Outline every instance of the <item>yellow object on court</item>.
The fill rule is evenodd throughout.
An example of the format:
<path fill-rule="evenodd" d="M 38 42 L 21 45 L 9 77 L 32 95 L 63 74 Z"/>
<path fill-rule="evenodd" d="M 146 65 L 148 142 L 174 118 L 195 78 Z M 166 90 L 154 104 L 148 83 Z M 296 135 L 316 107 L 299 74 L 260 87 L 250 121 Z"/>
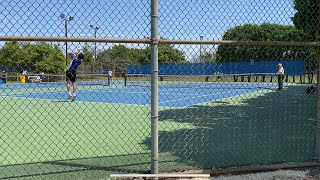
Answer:
<path fill-rule="evenodd" d="M 20 83 L 24 84 L 25 82 L 25 80 L 26 76 L 24 75 L 20 75 L 19 78 Z"/>

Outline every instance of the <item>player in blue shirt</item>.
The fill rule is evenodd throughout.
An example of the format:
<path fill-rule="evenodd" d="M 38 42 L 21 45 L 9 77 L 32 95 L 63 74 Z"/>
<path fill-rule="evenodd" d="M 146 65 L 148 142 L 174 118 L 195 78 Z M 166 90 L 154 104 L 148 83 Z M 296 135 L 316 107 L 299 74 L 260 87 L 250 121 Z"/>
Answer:
<path fill-rule="evenodd" d="M 68 94 L 68 99 L 72 99 L 70 100 L 74 101 L 76 97 L 76 88 L 77 90 L 76 83 L 76 73 L 79 66 L 82 62 L 84 57 L 84 54 L 83 53 L 79 53 L 77 57 L 73 54 L 71 56 L 72 60 L 69 67 L 66 72 L 66 83 Z M 73 88 L 73 94 L 72 94 L 70 85 L 70 81 L 71 81 Z"/>

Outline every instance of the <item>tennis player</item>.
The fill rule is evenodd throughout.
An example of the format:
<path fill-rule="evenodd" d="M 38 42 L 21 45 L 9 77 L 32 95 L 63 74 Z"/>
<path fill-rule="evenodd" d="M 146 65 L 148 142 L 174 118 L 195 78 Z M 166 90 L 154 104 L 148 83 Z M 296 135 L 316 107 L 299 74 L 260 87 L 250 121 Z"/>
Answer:
<path fill-rule="evenodd" d="M 281 63 L 280 63 L 277 65 L 278 69 L 278 73 L 277 71 L 278 79 L 278 89 L 281 90 L 283 89 L 283 85 L 284 75 L 285 71 L 284 73 L 284 69 Z"/>
<path fill-rule="evenodd" d="M 76 97 L 76 92 L 77 88 L 76 83 L 76 73 L 78 68 L 82 62 L 84 58 L 84 54 L 83 53 L 79 53 L 77 57 L 75 56 L 77 55 L 73 54 L 71 56 L 72 60 L 69 67 L 66 72 L 66 83 L 68 95 L 68 99 L 72 99 L 70 100 L 74 101 Z M 72 95 L 70 84 L 71 81 L 73 89 L 73 93 Z"/>

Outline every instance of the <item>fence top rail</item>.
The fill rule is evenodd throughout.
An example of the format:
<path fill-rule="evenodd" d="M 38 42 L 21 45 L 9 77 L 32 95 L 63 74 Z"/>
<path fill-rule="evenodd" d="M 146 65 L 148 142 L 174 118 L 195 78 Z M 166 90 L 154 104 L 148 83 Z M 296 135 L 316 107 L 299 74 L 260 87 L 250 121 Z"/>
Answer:
<path fill-rule="evenodd" d="M 307 42 L 287 41 L 247 41 L 227 40 L 208 40 L 202 41 L 182 40 L 159 40 L 159 43 L 168 44 L 207 44 L 226 45 L 237 45 L 256 46 L 320 46 L 320 42 Z"/>
<path fill-rule="evenodd" d="M 43 37 L 23 36 L 0 36 L 0 41 L 46 41 L 65 42 L 101 42 L 120 43 L 146 43 L 150 44 L 151 43 L 150 39 L 123 39 L 103 38 L 82 38 L 62 37 Z"/>
<path fill-rule="evenodd" d="M 315 47 L 320 46 L 320 42 L 308 42 L 286 41 L 248 41 L 226 40 L 175 40 L 153 39 L 125 39 L 103 38 L 83 38 L 61 37 L 44 37 L 22 36 L 0 36 L 0 41 L 44 41 L 67 42 L 94 42 L 117 43 L 139 43 L 152 44 L 156 43 L 165 44 L 198 44 L 229 45 L 235 45 L 258 46 L 308 46 Z"/>

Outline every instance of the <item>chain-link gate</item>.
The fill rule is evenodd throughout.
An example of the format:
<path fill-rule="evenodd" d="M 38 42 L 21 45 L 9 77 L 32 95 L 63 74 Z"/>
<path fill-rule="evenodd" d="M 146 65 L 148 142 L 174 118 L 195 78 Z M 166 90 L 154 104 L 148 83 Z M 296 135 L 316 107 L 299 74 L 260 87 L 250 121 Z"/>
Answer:
<path fill-rule="evenodd" d="M 320 21 L 318 17 L 320 10 L 320 3 L 312 0 L 270 1 L 248 0 L 190 1 L 159 0 L 145 1 L 93 1 L 59 0 L 51 1 L 1 0 L 0 5 L 0 68 L 1 72 L 0 97 L 0 179 L 24 178 L 75 179 L 101 179 L 115 173 L 151 173 L 174 172 L 182 170 L 207 170 L 245 166 L 302 164 L 312 162 L 318 158 L 318 85 Z"/>

